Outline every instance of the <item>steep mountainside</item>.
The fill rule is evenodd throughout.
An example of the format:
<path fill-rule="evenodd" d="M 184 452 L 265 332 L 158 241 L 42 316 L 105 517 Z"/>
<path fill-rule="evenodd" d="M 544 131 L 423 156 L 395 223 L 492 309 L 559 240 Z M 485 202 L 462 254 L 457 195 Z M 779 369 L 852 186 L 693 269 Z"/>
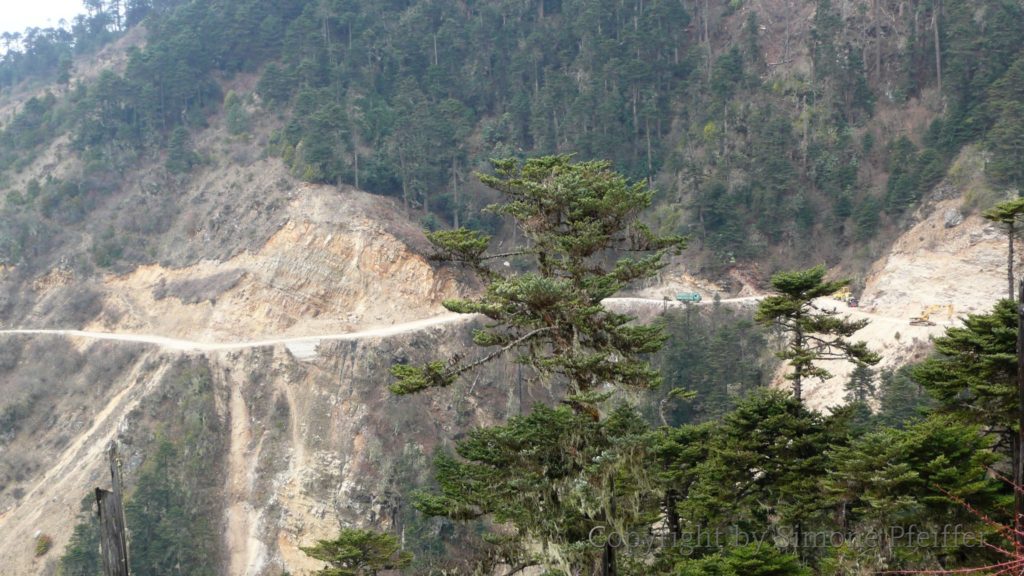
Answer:
<path fill-rule="evenodd" d="M 8 77 L 62 82 L 3 118 L 0 159 L 9 215 L 0 231 L 0 257 L 7 265 L 72 252 L 80 236 L 63 241 L 56 227 L 89 228 L 87 263 L 118 268 L 199 253 L 169 253 L 153 240 L 192 211 L 165 198 L 184 191 L 183 181 L 227 164 L 265 174 L 276 171 L 307 182 L 345 184 L 398 199 L 431 227 L 449 223 L 493 228 L 495 220 L 478 214 L 489 199 L 472 176 L 490 157 L 560 152 L 613 160 L 620 171 L 658 183 L 663 195 L 654 219 L 664 229 L 692 233 L 700 250 L 693 267 L 717 280 L 738 264 L 772 269 L 822 260 L 868 268 L 966 144 L 977 141 L 992 155 L 986 173 L 999 186 L 1021 186 L 1016 138 L 1020 124 L 1024 11 L 1016 0 L 924 2 L 827 0 L 724 2 L 536 0 L 465 5 L 447 0 L 387 3 L 246 0 L 228 3 L 137 0 L 126 4 L 97 2 L 76 37 L 39 34 L 2 60 Z M 92 65 L 61 66 L 70 51 L 87 51 L 111 36 L 128 46 L 141 45 L 139 26 L 145 27 L 145 44 L 95 76 Z M 278 205 L 269 180 L 230 182 L 235 215 L 255 208 L 268 215 Z M 146 221 L 105 215 L 104 208 L 128 197 L 152 213 Z M 251 188 L 261 188 L 262 208 L 246 198 Z M 266 230 L 246 225 L 250 238 L 265 239 Z M 28 245 L 34 229 L 53 239 Z M 214 231 L 219 223 L 197 220 L 193 227 Z M 138 169 L 157 164 L 171 174 Z M 70 154 L 82 162 L 59 162 Z"/>
<path fill-rule="evenodd" d="M 949 174 L 928 196 L 924 204 L 913 214 L 908 227 L 874 265 L 864 280 L 859 310 L 847 310 L 872 322 L 855 336 L 867 341 L 884 356 L 878 370 L 895 368 L 923 358 L 931 349 L 930 341 L 967 315 L 987 313 L 996 300 L 1007 297 L 1006 262 L 1006 232 L 977 212 L 978 195 L 990 194 L 983 171 L 984 157 L 976 147 L 968 147 L 958 156 Z M 820 409 L 844 403 L 844 387 L 853 367 L 844 362 L 830 362 L 828 367 L 837 377 L 808 387 L 807 403 Z M 910 325 L 911 318 L 927 316 L 932 325 Z M 842 310 L 848 307 L 843 303 L 834 301 L 827 305 Z"/>
<path fill-rule="evenodd" d="M 426 546 L 439 524 L 417 518 L 408 503 L 409 491 L 425 482 L 431 453 L 463 427 L 503 418 L 521 402 L 489 383 L 506 375 L 503 365 L 433 397 L 396 398 L 382 385 L 381 376 L 396 359 L 421 359 L 469 344 L 464 324 L 402 335 L 333 344 L 322 342 L 314 359 L 299 361 L 280 345 L 231 352 L 199 354 L 165 351 L 153 346 L 98 343 L 80 339 L 26 338 L 14 341 L 25 358 L 39 353 L 38 347 L 51 349 L 50 385 L 35 385 L 25 403 L 28 417 L 18 422 L 18 432 L 5 442 L 0 540 L 0 559 L 10 574 L 52 573 L 55 557 L 36 558 L 33 553 L 35 534 L 53 535 L 57 551 L 64 548 L 78 517 L 79 503 L 95 485 L 107 485 L 103 452 L 110 439 L 121 444 L 126 475 L 138 498 L 158 443 L 173 432 L 189 439 L 177 448 L 189 452 L 181 470 L 165 469 L 159 472 L 173 476 L 199 465 L 208 479 L 205 483 L 182 479 L 189 496 L 217 507 L 190 517 L 180 529 L 195 530 L 200 519 L 212 520 L 212 534 L 225 534 L 208 543 L 211 557 L 203 560 L 219 574 L 280 574 L 285 568 L 295 573 L 318 566 L 296 548 L 332 535 L 339 523 L 368 523 L 407 532 L 410 543 Z M 5 395 L 23 394 L 41 366 L 27 360 L 4 371 Z M 144 535 L 137 531 L 133 554 L 145 554 Z M 544 391 L 527 389 L 523 402 Z M 208 422 L 191 421 L 202 413 Z"/>

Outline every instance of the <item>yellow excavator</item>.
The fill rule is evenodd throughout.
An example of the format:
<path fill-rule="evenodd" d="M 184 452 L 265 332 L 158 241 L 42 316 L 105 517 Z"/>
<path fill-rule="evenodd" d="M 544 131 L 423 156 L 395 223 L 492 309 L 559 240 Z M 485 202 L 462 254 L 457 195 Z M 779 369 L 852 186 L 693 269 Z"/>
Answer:
<path fill-rule="evenodd" d="M 835 299 L 843 302 L 847 302 L 852 296 L 852 291 L 847 287 L 844 287 L 830 296 Z"/>
<path fill-rule="evenodd" d="M 946 305 L 931 305 L 925 308 L 918 316 L 910 318 L 910 325 L 917 326 L 936 326 L 935 322 L 931 321 L 931 316 L 936 313 L 945 312 L 946 318 L 947 320 L 952 319 L 954 312 L 954 308 L 952 304 L 948 304 Z"/>

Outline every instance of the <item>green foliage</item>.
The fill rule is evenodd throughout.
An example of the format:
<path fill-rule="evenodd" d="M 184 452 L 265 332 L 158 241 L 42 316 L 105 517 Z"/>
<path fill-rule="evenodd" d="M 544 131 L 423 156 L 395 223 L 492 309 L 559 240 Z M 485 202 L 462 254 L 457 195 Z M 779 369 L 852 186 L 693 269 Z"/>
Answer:
<path fill-rule="evenodd" d="M 744 66 L 742 53 L 737 47 L 733 47 L 730 51 L 719 57 L 714 66 L 711 82 L 711 90 L 715 97 L 724 102 L 728 100 L 733 96 L 736 86 L 744 80 Z"/>
<path fill-rule="evenodd" d="M 947 146 L 956 146 L 981 137 L 993 124 L 985 92 L 991 86 L 997 83 L 1018 56 L 1024 41 L 1024 9 L 1017 3 L 1004 0 L 948 0 L 943 3 L 943 51 L 945 87 L 951 105 L 943 131 L 943 139 Z M 978 34 L 978 25 L 984 23 L 985 33 Z"/>
<path fill-rule="evenodd" d="M 168 154 L 166 164 L 167 169 L 171 172 L 180 173 L 185 173 L 190 172 L 193 167 L 199 163 L 199 157 L 192 148 L 191 139 L 188 130 L 182 126 L 177 126 L 172 133 L 170 143 L 168 147 Z"/>
<path fill-rule="evenodd" d="M 934 406 L 934 402 L 927 392 L 912 376 L 912 368 L 908 366 L 893 370 L 885 370 L 881 375 L 879 385 L 879 422 L 885 426 L 896 427 L 920 419 L 925 412 Z"/>
<path fill-rule="evenodd" d="M 455 2 L 377 3 L 331 3 L 296 2 L 282 22 L 284 31 L 257 87 L 261 99 L 284 110 L 307 90 L 318 90 L 333 119 L 356 111 L 363 122 L 354 122 L 348 138 L 372 156 L 359 158 L 359 166 L 391 166 L 389 178 L 360 179 L 360 185 L 376 192 L 402 197 L 409 203 L 456 218 L 472 201 L 458 194 L 452 184 L 465 177 L 466 167 L 519 150 L 548 154 L 573 149 L 586 158 L 611 158 L 633 176 L 654 175 L 664 155 L 672 110 L 667 95 L 681 90 L 692 64 L 679 56 L 689 44 L 685 29 L 691 17 L 681 4 L 667 2 L 620 6 L 605 0 L 597 3 L 546 2 L 542 5 L 475 5 L 468 10 Z M 350 184 L 357 178 L 355 154 L 339 155 L 338 176 Z M 297 109 L 290 116 L 302 125 L 292 136 L 304 141 L 317 131 Z M 476 147 L 469 135 L 500 118 L 500 129 L 487 131 L 484 146 Z M 567 71 L 580 70 L 586 79 L 581 82 Z"/>
<path fill-rule="evenodd" d="M 241 98 L 235 92 L 230 92 L 225 96 L 224 107 L 225 124 L 230 134 L 238 136 L 249 132 L 251 121 L 248 113 L 245 108 Z"/>
<path fill-rule="evenodd" d="M 1006 225 L 1015 225 L 1024 213 L 1024 198 L 1017 198 L 1017 199 L 1006 201 L 986 211 L 983 215 L 988 220 Z"/>
<path fill-rule="evenodd" d="M 458 262 L 466 264 L 477 270 L 484 270 L 484 254 L 488 248 L 491 238 L 483 233 L 463 228 L 451 230 L 445 230 L 427 233 L 427 237 L 435 249 L 434 258 L 441 261 Z"/>
<path fill-rule="evenodd" d="M 98 23 L 92 18 L 82 15 L 75 19 L 76 26 L 69 31 L 66 27 L 30 28 L 21 33 L 15 31 L 5 30 L 0 37 L 4 49 L 0 56 L 0 93 L 26 81 L 60 82 L 73 53 L 87 51 L 90 46 L 100 43 L 109 38 L 100 39 L 101 34 L 88 29 L 92 25 Z"/>
<path fill-rule="evenodd" d="M 890 174 L 887 184 L 886 209 L 894 214 L 901 214 L 914 205 L 945 176 L 948 165 L 948 156 L 942 154 L 934 148 L 926 148 L 918 152 L 917 148 L 905 135 L 889 144 L 888 167 Z"/>
<path fill-rule="evenodd" d="M 857 364 L 845 386 L 846 395 L 844 399 L 848 402 L 856 402 L 865 403 L 874 398 L 877 390 L 875 381 L 876 375 L 874 370 L 868 364 Z"/>
<path fill-rule="evenodd" d="M 632 408 L 621 405 L 600 421 L 566 407 L 548 408 L 538 404 L 528 416 L 511 418 L 507 425 L 473 430 L 456 445 L 459 459 L 440 454 L 435 465 L 440 494 L 419 494 L 416 507 L 426 513 L 464 520 L 488 515 L 496 521 L 516 527 L 516 541 L 540 543 L 556 552 L 554 556 L 572 566 L 586 566 L 602 552 L 594 543 L 593 534 L 624 534 L 643 529 L 653 520 L 657 504 L 654 480 L 646 475 L 643 463 L 647 453 L 647 425 Z"/>
<path fill-rule="evenodd" d="M 267 102 L 272 105 L 281 105 L 289 100 L 295 79 L 290 75 L 289 71 L 279 66 L 275 63 L 270 63 L 266 68 L 257 86 L 257 93 Z"/>
<path fill-rule="evenodd" d="M 339 104 L 333 102 L 325 90 L 305 89 L 298 94 L 294 107 L 296 114 L 280 136 L 289 153 L 284 157 L 295 175 L 307 181 L 323 183 L 338 183 L 346 170 L 342 163 L 348 152 L 350 124 L 347 116 Z"/>
<path fill-rule="evenodd" d="M 148 406 L 155 413 L 166 414 L 162 430 L 153 441 L 125 506 L 126 521 L 132 532 L 130 561 L 132 572 L 138 574 L 166 574 L 180 572 L 199 576 L 219 574 L 221 570 L 219 526 L 223 480 L 221 460 L 225 446 L 215 399 L 212 378 L 207 365 L 201 361 L 183 361 L 171 369 L 163 380 L 164 394 L 161 404 Z"/>
<path fill-rule="evenodd" d="M 168 438 L 159 438 L 155 447 L 155 451 L 140 474 L 137 487 L 126 506 L 126 519 L 133 532 L 131 563 L 133 572 L 158 574 L 172 571 L 179 566 L 187 568 L 189 574 L 216 574 L 218 564 L 213 553 L 217 538 L 217 534 L 206 518 L 198 516 L 199 508 L 192 500 L 184 481 L 174 469 L 183 455 Z"/>
<path fill-rule="evenodd" d="M 318 183 L 349 184 L 402 199 L 407 208 L 435 214 L 438 222 L 485 227 L 476 212 L 488 199 L 464 184 L 472 170 L 494 156 L 576 153 L 581 159 L 608 158 L 631 178 L 676 182 L 673 199 L 694 208 L 677 230 L 697 229 L 717 268 L 785 246 L 793 262 L 833 255 L 824 245 L 868 242 L 921 199 L 965 142 L 985 142 L 993 154 L 988 172 L 1000 184 L 1019 187 L 1021 98 L 1018 91 L 1024 14 L 1012 0 L 947 0 L 937 15 L 934 3 L 918 2 L 892 13 L 885 42 L 873 33 L 864 11 L 844 12 L 836 1 L 817 0 L 806 49 L 813 61 L 813 77 L 768 75 L 758 11 L 734 0 L 704 16 L 700 3 L 555 0 L 465 6 L 452 0 L 405 2 L 337 2 L 241 0 L 226 5 L 142 0 L 91 0 L 89 13 L 74 20 L 70 30 L 34 30 L 4 38 L 11 48 L 0 59 L 0 89 L 33 77 L 59 81 L 68 97 L 43 120 L 37 110 L 28 110 L 0 135 L 0 169 L 25 167 L 42 146 L 70 128 L 76 151 L 107 162 L 168 147 L 170 171 L 186 173 L 196 162 L 176 128 L 200 129 L 220 106 L 229 133 L 243 136 L 251 128 L 249 113 L 236 96 L 221 97 L 220 81 L 240 72 L 261 72 L 254 103 L 280 114 L 285 127 L 271 139 L 270 152 L 280 155 L 295 177 Z M 885 156 L 853 144 L 848 134 L 872 116 L 876 100 L 911 98 L 936 82 L 933 37 L 926 24 L 936 16 L 949 110 L 907 162 L 886 163 Z M 124 72 L 105 71 L 93 80 L 69 86 L 71 53 L 90 52 L 147 18 L 144 47 L 131 50 Z M 705 23 L 712 38 L 735 40 L 708 53 L 699 30 Z M 879 171 L 890 175 L 885 198 L 869 192 Z M 855 210 L 854 231 L 844 229 Z M 879 70 L 871 58 L 879 47 Z"/>
<path fill-rule="evenodd" d="M 984 510 L 997 519 L 1005 518 L 1009 497 L 988 472 L 999 459 L 977 426 L 962 423 L 949 416 L 936 416 L 908 425 L 904 430 L 883 428 L 845 408 L 828 418 L 808 410 L 791 396 L 775 391 L 758 391 L 717 422 L 662 430 L 654 444 L 652 466 L 672 493 L 678 516 L 667 516 L 669 533 L 683 535 L 682 544 L 656 550 L 656 566 L 672 566 L 680 574 L 747 574 L 763 569 L 781 571 L 765 573 L 846 573 L 853 565 L 867 571 L 929 567 L 943 557 L 948 567 L 986 561 L 989 551 L 972 547 L 961 532 L 998 538 L 977 511 Z M 728 560 L 732 556 L 766 563 L 739 569 Z M 931 539 L 915 541 L 904 536 L 911 530 L 928 533 Z M 954 525 L 961 537 L 948 533 Z M 785 567 L 768 568 L 778 562 Z"/>
<path fill-rule="evenodd" d="M 36 557 L 40 557 L 46 555 L 52 547 L 53 543 L 52 537 L 46 534 L 41 534 L 35 538 L 34 553 Z"/>
<path fill-rule="evenodd" d="M 1017 408 L 1017 361 L 1016 356 L 1017 314 L 1015 302 L 1002 299 L 989 313 L 967 315 L 962 326 L 947 329 L 945 335 L 934 340 L 936 354 L 914 368 L 912 377 L 938 401 L 937 411 L 956 415 L 971 423 L 983 422 L 989 431 L 1002 435 L 1007 441 L 1016 436 Z"/>
<path fill-rule="evenodd" d="M 48 90 L 42 97 L 35 96 L 26 101 L 10 121 L 5 124 L 0 132 L 0 172 L 13 168 L 20 169 L 29 164 L 43 145 L 53 139 L 60 131 L 62 123 L 57 97 Z"/>
<path fill-rule="evenodd" d="M 830 474 L 824 484 L 827 491 L 847 513 L 845 520 L 857 532 L 880 534 L 881 539 L 851 538 L 854 547 L 866 558 L 874 557 L 877 569 L 910 568 L 947 555 L 969 555 L 984 559 L 986 550 L 972 550 L 962 538 L 937 538 L 921 543 L 893 541 L 898 526 L 904 534 L 913 525 L 917 531 L 938 534 L 952 526 L 970 527 L 975 530 L 989 531 L 975 510 L 988 510 L 1002 518 L 1009 503 L 999 482 L 989 477 L 988 468 L 999 458 L 989 451 L 990 441 L 981 436 L 977 426 L 964 424 L 949 416 L 934 416 L 901 430 L 882 428 L 864 435 L 847 447 L 837 447 L 830 454 Z"/>
<path fill-rule="evenodd" d="M 405 365 L 396 365 L 391 368 L 391 374 L 399 380 L 389 387 L 394 394 L 408 394 L 434 387 L 445 387 L 453 384 L 456 378 L 454 374 L 449 373 L 448 366 L 442 361 L 432 361 L 421 367 Z"/>
<path fill-rule="evenodd" d="M 1020 56 L 999 81 L 993 84 L 991 91 L 991 105 L 996 116 L 993 126 L 987 136 L 987 142 L 993 156 L 987 167 L 988 174 L 998 183 L 1024 190 L 1024 92 L 1020 88 L 1024 79 L 1024 56 Z"/>
<path fill-rule="evenodd" d="M 78 522 L 75 526 L 70 539 L 60 559 L 57 572 L 59 576 L 100 576 L 102 572 L 99 537 L 100 531 L 98 517 L 94 511 L 94 496 L 90 494 L 83 499 Z"/>
<path fill-rule="evenodd" d="M 759 303 L 756 320 L 767 326 L 776 326 L 786 334 L 788 341 L 785 349 L 778 353 L 779 358 L 789 362 L 794 370 L 785 377 L 793 382 L 794 396 L 799 400 L 801 396 L 801 386 L 803 378 L 828 379 L 832 374 L 814 363 L 826 359 L 842 359 L 861 364 L 877 364 L 881 357 L 869 350 L 865 342 L 852 342 L 847 339 L 868 324 L 867 320 L 855 321 L 839 317 L 837 312 L 818 308 L 814 303 L 815 299 L 832 294 L 848 284 L 848 280 L 824 281 L 826 270 L 822 265 L 808 270 L 792 272 L 781 272 L 773 275 L 771 282 L 777 295 L 767 297 Z"/>
<path fill-rule="evenodd" d="M 767 351 L 767 339 L 763 329 L 746 314 L 734 311 L 731 307 L 716 305 L 709 308 L 688 307 L 683 311 L 668 311 L 666 326 L 669 336 L 659 366 L 664 379 L 663 385 L 658 392 L 660 414 L 672 425 L 719 418 L 732 409 L 737 401 L 755 388 L 767 385 L 773 371 L 771 359 Z M 689 400 L 677 399 L 669 396 L 673 390 L 691 390 L 696 396 Z"/>
<path fill-rule="evenodd" d="M 721 545 L 728 545 L 728 535 L 739 533 L 751 535 L 777 530 L 783 534 L 787 528 L 810 527 L 812 522 L 819 521 L 827 514 L 828 503 L 822 500 L 816 489 L 818 479 L 825 473 L 827 461 L 824 452 L 832 439 L 825 420 L 818 414 L 808 410 L 794 398 L 781 392 L 764 390 L 753 393 L 717 424 L 706 441 L 706 455 L 701 460 L 691 461 L 693 482 L 687 488 L 678 506 L 686 530 L 691 534 L 700 531 L 722 534 Z"/>
<path fill-rule="evenodd" d="M 473 334 L 476 345 L 496 350 L 476 360 L 432 361 L 422 368 L 395 365 L 392 390 L 401 394 L 451 384 L 460 375 L 507 353 L 518 352 L 517 361 L 553 378 L 567 392 L 558 409 L 537 406 L 528 416 L 511 419 L 508 425 L 474 430 L 457 445 L 458 457 L 439 455 L 435 464 L 440 492 L 421 494 L 416 507 L 427 514 L 461 520 L 486 517 L 509 528 L 504 556 L 536 556 L 529 563 L 580 567 L 590 565 L 602 552 L 589 538 L 591 528 L 616 532 L 650 525 L 660 499 L 652 481 L 638 474 L 647 451 L 647 425 L 632 408 L 621 407 L 602 417 L 600 407 L 616 388 L 652 388 L 661 381 L 658 372 L 650 367 L 645 357 L 659 350 L 667 337 L 661 325 L 636 324 L 631 316 L 609 312 L 600 302 L 634 280 L 651 277 L 663 266 L 663 256 L 684 246 L 683 238 L 657 235 L 637 221 L 641 211 L 650 205 L 654 193 L 643 183 L 631 184 L 604 162 L 574 162 L 567 155 L 531 159 L 494 161 L 497 174 L 480 179 L 502 195 L 502 202 L 488 208 L 496 214 L 511 217 L 529 243 L 510 254 L 486 255 L 489 236 L 466 230 L 436 232 L 428 236 L 437 249 L 436 259 L 468 265 L 485 283 L 485 293 L 478 298 L 446 301 L 443 305 L 457 313 L 481 313 L 493 322 Z M 491 260 L 514 256 L 527 261 L 532 271 L 519 273 L 488 265 Z M 641 253 L 640 257 L 611 260 L 609 254 L 622 250 Z"/>
<path fill-rule="evenodd" d="M 868 196 L 860 203 L 856 207 L 853 212 L 853 217 L 856 227 L 855 237 L 858 242 L 866 242 L 875 236 L 878 231 L 880 220 L 881 206 L 879 201 L 874 196 Z"/>
<path fill-rule="evenodd" d="M 807 567 L 802 565 L 795 555 L 782 553 L 769 543 L 763 543 L 734 547 L 723 553 L 718 553 L 696 560 L 686 560 L 676 565 L 672 576 L 810 576 L 813 572 Z"/>
<path fill-rule="evenodd" d="M 411 553 L 401 551 L 396 537 L 368 530 L 350 529 L 342 529 L 337 538 L 333 540 L 320 540 L 313 546 L 299 548 L 312 558 L 326 562 L 329 566 L 313 573 L 317 576 L 369 576 L 378 574 L 382 570 L 395 570 L 407 567 L 413 560 Z"/>
<path fill-rule="evenodd" d="M 475 299 L 445 301 L 444 306 L 457 313 L 481 313 L 496 323 L 474 335 L 478 345 L 497 349 L 479 361 L 459 366 L 436 361 L 421 368 L 395 366 L 391 372 L 400 378 L 391 388 L 400 394 L 453 383 L 455 377 L 492 358 L 519 349 L 531 351 L 518 359 L 542 372 L 562 376 L 576 402 L 592 404 L 587 395 L 605 385 L 645 388 L 656 386 L 661 377 L 641 357 L 659 350 L 666 337 L 661 327 L 631 325 L 632 317 L 608 311 L 599 303 L 634 280 L 651 277 L 664 265 L 663 256 L 686 245 L 681 237 L 659 237 L 637 221 L 640 211 L 651 204 L 653 193 L 642 183 L 631 184 L 604 162 L 573 162 L 568 156 L 534 158 L 523 163 L 512 160 L 495 161 L 496 176 L 481 176 L 483 182 L 502 194 L 504 202 L 490 206 L 489 211 L 512 218 L 529 241 L 529 247 L 515 250 L 518 256 L 532 258 L 537 271 L 504 277 L 485 263 L 498 257 L 484 255 L 489 236 L 466 230 L 442 231 L 428 236 L 437 249 L 436 259 L 468 265 L 487 283 L 484 295 Z M 625 258 L 607 266 L 605 256 L 611 250 L 628 250 L 648 254 L 637 259 Z"/>

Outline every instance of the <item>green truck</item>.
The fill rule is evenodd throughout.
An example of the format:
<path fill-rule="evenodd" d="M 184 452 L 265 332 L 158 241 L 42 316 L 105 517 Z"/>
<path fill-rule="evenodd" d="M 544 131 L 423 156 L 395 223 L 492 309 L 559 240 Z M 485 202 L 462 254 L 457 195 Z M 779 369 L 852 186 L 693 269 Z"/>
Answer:
<path fill-rule="evenodd" d="M 694 292 L 681 292 L 676 294 L 676 300 L 681 302 L 698 303 L 702 300 L 701 294 Z"/>

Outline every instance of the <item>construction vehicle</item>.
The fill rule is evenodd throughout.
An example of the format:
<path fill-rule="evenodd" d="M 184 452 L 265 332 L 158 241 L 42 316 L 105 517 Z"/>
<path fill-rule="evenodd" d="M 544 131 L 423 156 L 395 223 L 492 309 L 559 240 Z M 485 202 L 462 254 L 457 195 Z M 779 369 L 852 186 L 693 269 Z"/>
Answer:
<path fill-rule="evenodd" d="M 845 287 L 832 294 L 831 297 L 842 302 L 846 302 L 853 297 L 851 291 L 849 287 Z"/>
<path fill-rule="evenodd" d="M 851 308 L 855 308 L 859 307 L 859 299 L 854 295 L 849 287 L 845 287 L 832 294 L 831 293 L 831 298 L 844 302 Z"/>
<path fill-rule="evenodd" d="M 699 303 L 702 299 L 701 294 L 694 292 L 681 292 L 676 294 L 676 300 L 682 302 L 695 303 Z"/>
<path fill-rule="evenodd" d="M 946 314 L 947 320 L 951 319 L 954 313 L 953 305 L 949 304 L 947 305 L 932 305 L 927 307 L 917 316 L 910 318 L 909 323 L 914 326 L 934 326 L 937 324 L 931 320 L 931 315 L 945 310 Z"/>

